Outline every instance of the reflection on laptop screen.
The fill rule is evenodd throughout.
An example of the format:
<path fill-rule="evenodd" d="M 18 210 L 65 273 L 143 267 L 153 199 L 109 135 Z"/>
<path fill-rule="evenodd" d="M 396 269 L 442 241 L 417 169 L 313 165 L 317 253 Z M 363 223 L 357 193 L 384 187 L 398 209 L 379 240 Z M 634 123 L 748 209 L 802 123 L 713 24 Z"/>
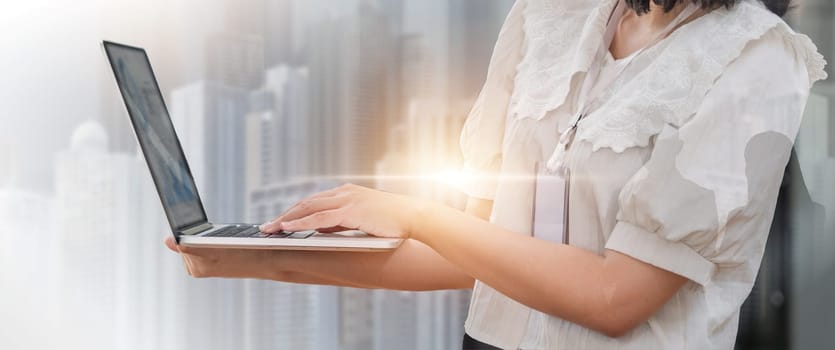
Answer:
<path fill-rule="evenodd" d="M 151 69 L 147 56 L 142 50 L 110 44 L 104 44 L 142 149 L 172 228 L 179 229 L 207 221 L 193 180 L 188 170 L 187 164 Z"/>

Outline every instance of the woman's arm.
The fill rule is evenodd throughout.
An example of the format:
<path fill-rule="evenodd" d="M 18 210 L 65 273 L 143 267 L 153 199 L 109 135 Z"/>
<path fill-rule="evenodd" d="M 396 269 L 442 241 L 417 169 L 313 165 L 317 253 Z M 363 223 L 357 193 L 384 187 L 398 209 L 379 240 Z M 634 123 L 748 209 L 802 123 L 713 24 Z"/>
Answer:
<path fill-rule="evenodd" d="M 356 186 L 344 186 L 310 198 L 290 210 L 276 222 L 266 225 L 267 230 L 299 230 L 338 226 L 356 228 L 379 236 L 406 237 L 422 242 L 466 274 L 480 280 L 511 298 L 537 310 L 566 319 L 611 336 L 620 336 L 648 319 L 686 283 L 688 279 L 610 250 L 603 256 L 575 247 L 553 243 L 518 234 L 452 209 L 394 194 L 376 191 Z"/>
<path fill-rule="evenodd" d="M 174 252 L 181 253 L 188 273 L 195 277 L 222 277 L 267 279 L 293 283 L 331 285 L 362 288 L 378 288 L 419 291 L 445 289 L 464 289 L 472 287 L 474 280 L 426 245 L 414 240 L 406 240 L 396 251 L 381 253 L 332 252 L 263 250 L 205 249 L 179 246 L 169 237 L 165 244 Z M 465 213 L 485 219 L 490 215 L 492 201 L 469 199 Z"/>
<path fill-rule="evenodd" d="M 301 283 L 332 284 L 356 287 L 419 291 L 447 289 L 461 289 L 472 288 L 475 280 L 425 244 L 409 238 L 395 252 L 387 253 L 323 252 L 301 251 L 284 251 L 276 254 L 274 267 L 269 269 L 277 273 L 271 279 L 281 281 Z M 492 201 L 470 198 L 467 203 L 465 213 L 471 216 L 477 221 L 487 220 L 492 210 Z"/>
<path fill-rule="evenodd" d="M 275 272 L 269 279 L 280 281 L 302 283 L 329 284 L 354 287 L 417 291 L 448 289 L 463 289 L 472 288 L 474 280 L 424 244 L 415 240 L 406 240 L 396 251 L 383 253 L 291 251 L 278 252 L 267 270 Z"/>
<path fill-rule="evenodd" d="M 608 250 L 601 256 L 583 249 L 536 239 L 511 232 L 485 222 L 457 215 L 445 208 L 429 207 L 412 230 L 412 238 L 424 242 L 461 269 L 513 299 L 543 312 L 563 318 L 614 337 L 622 335 L 649 318 L 679 289 L 686 283 L 687 279 L 617 252 Z"/>

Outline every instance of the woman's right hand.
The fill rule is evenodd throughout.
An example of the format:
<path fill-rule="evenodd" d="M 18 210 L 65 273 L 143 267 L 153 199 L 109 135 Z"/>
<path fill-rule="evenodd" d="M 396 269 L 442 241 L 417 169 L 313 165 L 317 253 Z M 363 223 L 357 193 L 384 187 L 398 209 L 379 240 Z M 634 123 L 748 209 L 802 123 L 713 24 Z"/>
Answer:
<path fill-rule="evenodd" d="M 173 237 L 169 236 L 165 239 L 165 245 L 172 251 L 181 255 L 185 266 L 190 276 L 198 278 L 212 277 L 233 278 L 248 278 L 273 279 L 273 267 L 278 266 L 272 263 L 277 257 L 276 251 L 266 250 L 218 248 L 195 248 L 176 244 Z"/>

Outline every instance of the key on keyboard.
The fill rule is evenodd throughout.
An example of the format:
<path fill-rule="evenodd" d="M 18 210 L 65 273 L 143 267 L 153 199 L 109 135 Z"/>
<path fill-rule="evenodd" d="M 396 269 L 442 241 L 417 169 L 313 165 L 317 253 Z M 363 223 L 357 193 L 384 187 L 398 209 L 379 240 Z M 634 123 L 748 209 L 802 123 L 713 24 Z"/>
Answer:
<path fill-rule="evenodd" d="M 227 226 L 206 235 L 208 237 L 230 237 L 234 236 L 239 237 L 245 237 L 241 234 L 248 233 L 250 236 L 259 232 L 257 227 L 246 225 L 230 225 L 232 226 Z"/>

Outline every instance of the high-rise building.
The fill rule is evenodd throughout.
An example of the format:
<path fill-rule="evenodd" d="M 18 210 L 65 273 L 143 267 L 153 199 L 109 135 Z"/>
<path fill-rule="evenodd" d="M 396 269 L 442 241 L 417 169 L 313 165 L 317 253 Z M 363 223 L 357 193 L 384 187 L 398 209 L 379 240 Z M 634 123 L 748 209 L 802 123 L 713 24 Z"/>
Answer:
<path fill-rule="evenodd" d="M 171 94 L 170 103 L 171 116 L 202 198 L 208 217 L 214 222 L 242 222 L 245 218 L 246 179 L 246 151 L 245 134 L 246 118 L 249 108 L 249 91 L 239 87 L 231 87 L 218 82 L 200 81 L 174 90 Z M 244 342 L 244 294 L 245 280 L 192 280 L 180 268 L 167 268 L 164 272 L 166 286 L 177 293 L 165 302 L 177 310 L 173 320 L 162 320 L 174 328 L 165 329 L 167 339 L 172 339 L 172 348 L 182 347 L 214 349 L 241 348 Z M 188 330 L 179 332 L 185 326 Z"/>
<path fill-rule="evenodd" d="M 252 89 L 260 86 L 265 66 L 264 61 L 264 44 L 262 35 L 250 34 L 242 34 L 225 32 L 216 34 L 210 37 L 207 43 L 207 69 L 206 76 L 207 80 L 219 83 L 231 87 L 246 89 Z"/>
<path fill-rule="evenodd" d="M 249 92 L 238 88 L 230 87 L 213 82 L 202 81 L 175 89 L 171 94 L 170 103 L 171 116 L 198 187 L 209 218 L 216 222 L 240 222 L 244 217 L 245 175 L 245 129 Z"/>
<path fill-rule="evenodd" d="M 0 266 L 4 267 L 0 272 L 0 282 L 3 286 L 3 299 L 0 304 L 4 316 L 0 318 L 0 340 L 5 348 L 52 348 L 68 345 L 53 340 L 75 331 L 73 325 L 58 321 L 56 310 L 61 304 L 60 285 L 56 283 L 55 234 L 53 199 L 47 195 L 4 186 L 0 183 Z M 50 337 L 45 338 L 40 331 L 45 328 L 57 329 Z M 62 325 L 65 329 L 57 330 Z"/>
<path fill-rule="evenodd" d="M 145 177 L 144 165 L 136 156 L 108 151 L 108 137 L 99 123 L 87 122 L 78 127 L 73 134 L 71 149 L 58 153 L 55 164 L 56 214 L 56 275 L 63 290 L 62 312 L 65 319 L 91 323 L 93 345 L 115 348 L 140 348 L 157 345 L 153 337 L 157 329 L 149 329 L 157 319 L 153 309 L 158 297 L 152 283 L 156 267 L 155 256 L 146 249 L 149 245 L 158 246 L 160 212 L 155 195 Z"/>
<path fill-rule="evenodd" d="M 308 72 L 306 68 L 298 68 L 285 65 L 279 65 L 267 71 L 264 84 L 260 89 L 253 92 L 250 97 L 250 107 L 251 113 L 247 116 L 246 127 L 248 189 L 255 189 L 271 184 L 307 176 L 311 170 L 310 149 L 317 140 L 312 133 L 307 111 L 308 105 Z"/>
<path fill-rule="evenodd" d="M 246 151 L 247 187 L 246 210 L 247 222 L 265 222 L 272 219 L 296 202 L 309 195 L 333 187 L 333 183 L 304 178 L 311 170 L 311 157 L 310 146 L 315 141 L 314 132 L 309 125 L 307 93 L 308 69 L 279 65 L 266 72 L 263 85 L 250 94 L 250 112 L 246 120 Z M 281 348 L 304 349 L 338 349 L 339 319 L 338 290 L 332 287 L 292 284 L 252 280 L 246 282 L 244 290 L 244 349 L 264 349 Z"/>
<path fill-rule="evenodd" d="M 45 287 L 51 276 L 50 269 L 54 266 L 50 260 L 54 258 L 51 254 L 55 238 L 54 231 L 53 199 L 45 195 L 4 186 L 0 185 L 0 262 L 3 266 L 14 267 L 3 270 L 0 274 L 10 274 L 17 278 L 32 279 L 26 282 L 38 282 L 41 287 Z M 40 255 L 28 254 L 21 254 L 21 247 L 38 247 L 44 254 Z M 35 230 L 40 234 L 30 234 Z"/>
<path fill-rule="evenodd" d="M 449 98 L 450 87 L 452 83 L 450 79 L 451 22 L 456 21 L 451 16 L 451 7 L 453 2 L 441 0 L 403 0 L 403 6 L 405 14 L 402 27 L 403 44 L 401 61 L 403 72 L 413 71 L 432 92 L 431 96 L 412 95 L 403 97 L 401 109 L 405 109 L 408 101 L 414 98 L 434 98 L 440 100 Z M 416 82 L 410 81 L 402 81 L 405 89 Z M 418 61 L 410 54 L 422 52 Z M 404 113 L 401 117 L 405 117 Z"/>
<path fill-rule="evenodd" d="M 319 131 L 316 135 L 316 148 L 312 150 L 316 161 L 313 171 L 318 174 L 370 174 L 380 156 L 385 142 L 386 121 L 388 116 L 396 112 L 397 92 L 390 89 L 393 73 L 393 39 L 388 28 L 386 19 L 382 16 L 379 7 L 363 1 L 356 9 L 348 14 L 327 18 L 309 25 L 311 37 L 306 41 L 305 54 L 310 70 L 310 116 L 313 129 Z"/>
<path fill-rule="evenodd" d="M 346 19 L 334 18 L 310 24 L 310 36 L 306 42 L 306 59 L 310 69 L 310 101 L 309 116 L 312 129 L 317 130 L 316 141 L 310 155 L 316 160 L 312 165 L 312 173 L 317 174 L 334 174 L 347 167 L 348 146 L 345 140 L 348 135 L 343 125 L 350 116 L 351 104 L 349 98 L 349 89 L 353 74 L 348 56 L 343 54 L 351 45 L 353 37 L 343 29 Z"/>
<path fill-rule="evenodd" d="M 490 59 L 500 29 L 513 3 L 513 0 L 491 0 L 487 1 L 455 1 L 449 2 L 449 52 L 448 50 L 450 95 L 450 100 L 473 99 L 478 94 L 485 80 Z"/>
<path fill-rule="evenodd" d="M 297 18 L 295 8 L 299 5 L 294 5 L 294 0 L 267 0 L 263 11 L 264 21 L 263 29 L 264 33 L 264 43 L 265 65 L 268 67 L 279 65 L 283 63 L 297 63 L 299 59 L 295 41 L 295 35 L 294 22 Z"/>
<path fill-rule="evenodd" d="M 408 101 L 418 98 L 423 99 L 427 99 L 437 97 L 435 88 L 437 84 L 438 77 L 433 67 L 437 64 L 438 58 L 429 51 L 426 41 L 426 37 L 418 34 L 406 34 L 401 37 L 400 49 L 401 47 L 399 69 L 400 67 L 400 104 L 401 108 L 400 115 L 404 116 L 408 115 Z M 398 122 L 402 119 L 398 117 Z"/>

